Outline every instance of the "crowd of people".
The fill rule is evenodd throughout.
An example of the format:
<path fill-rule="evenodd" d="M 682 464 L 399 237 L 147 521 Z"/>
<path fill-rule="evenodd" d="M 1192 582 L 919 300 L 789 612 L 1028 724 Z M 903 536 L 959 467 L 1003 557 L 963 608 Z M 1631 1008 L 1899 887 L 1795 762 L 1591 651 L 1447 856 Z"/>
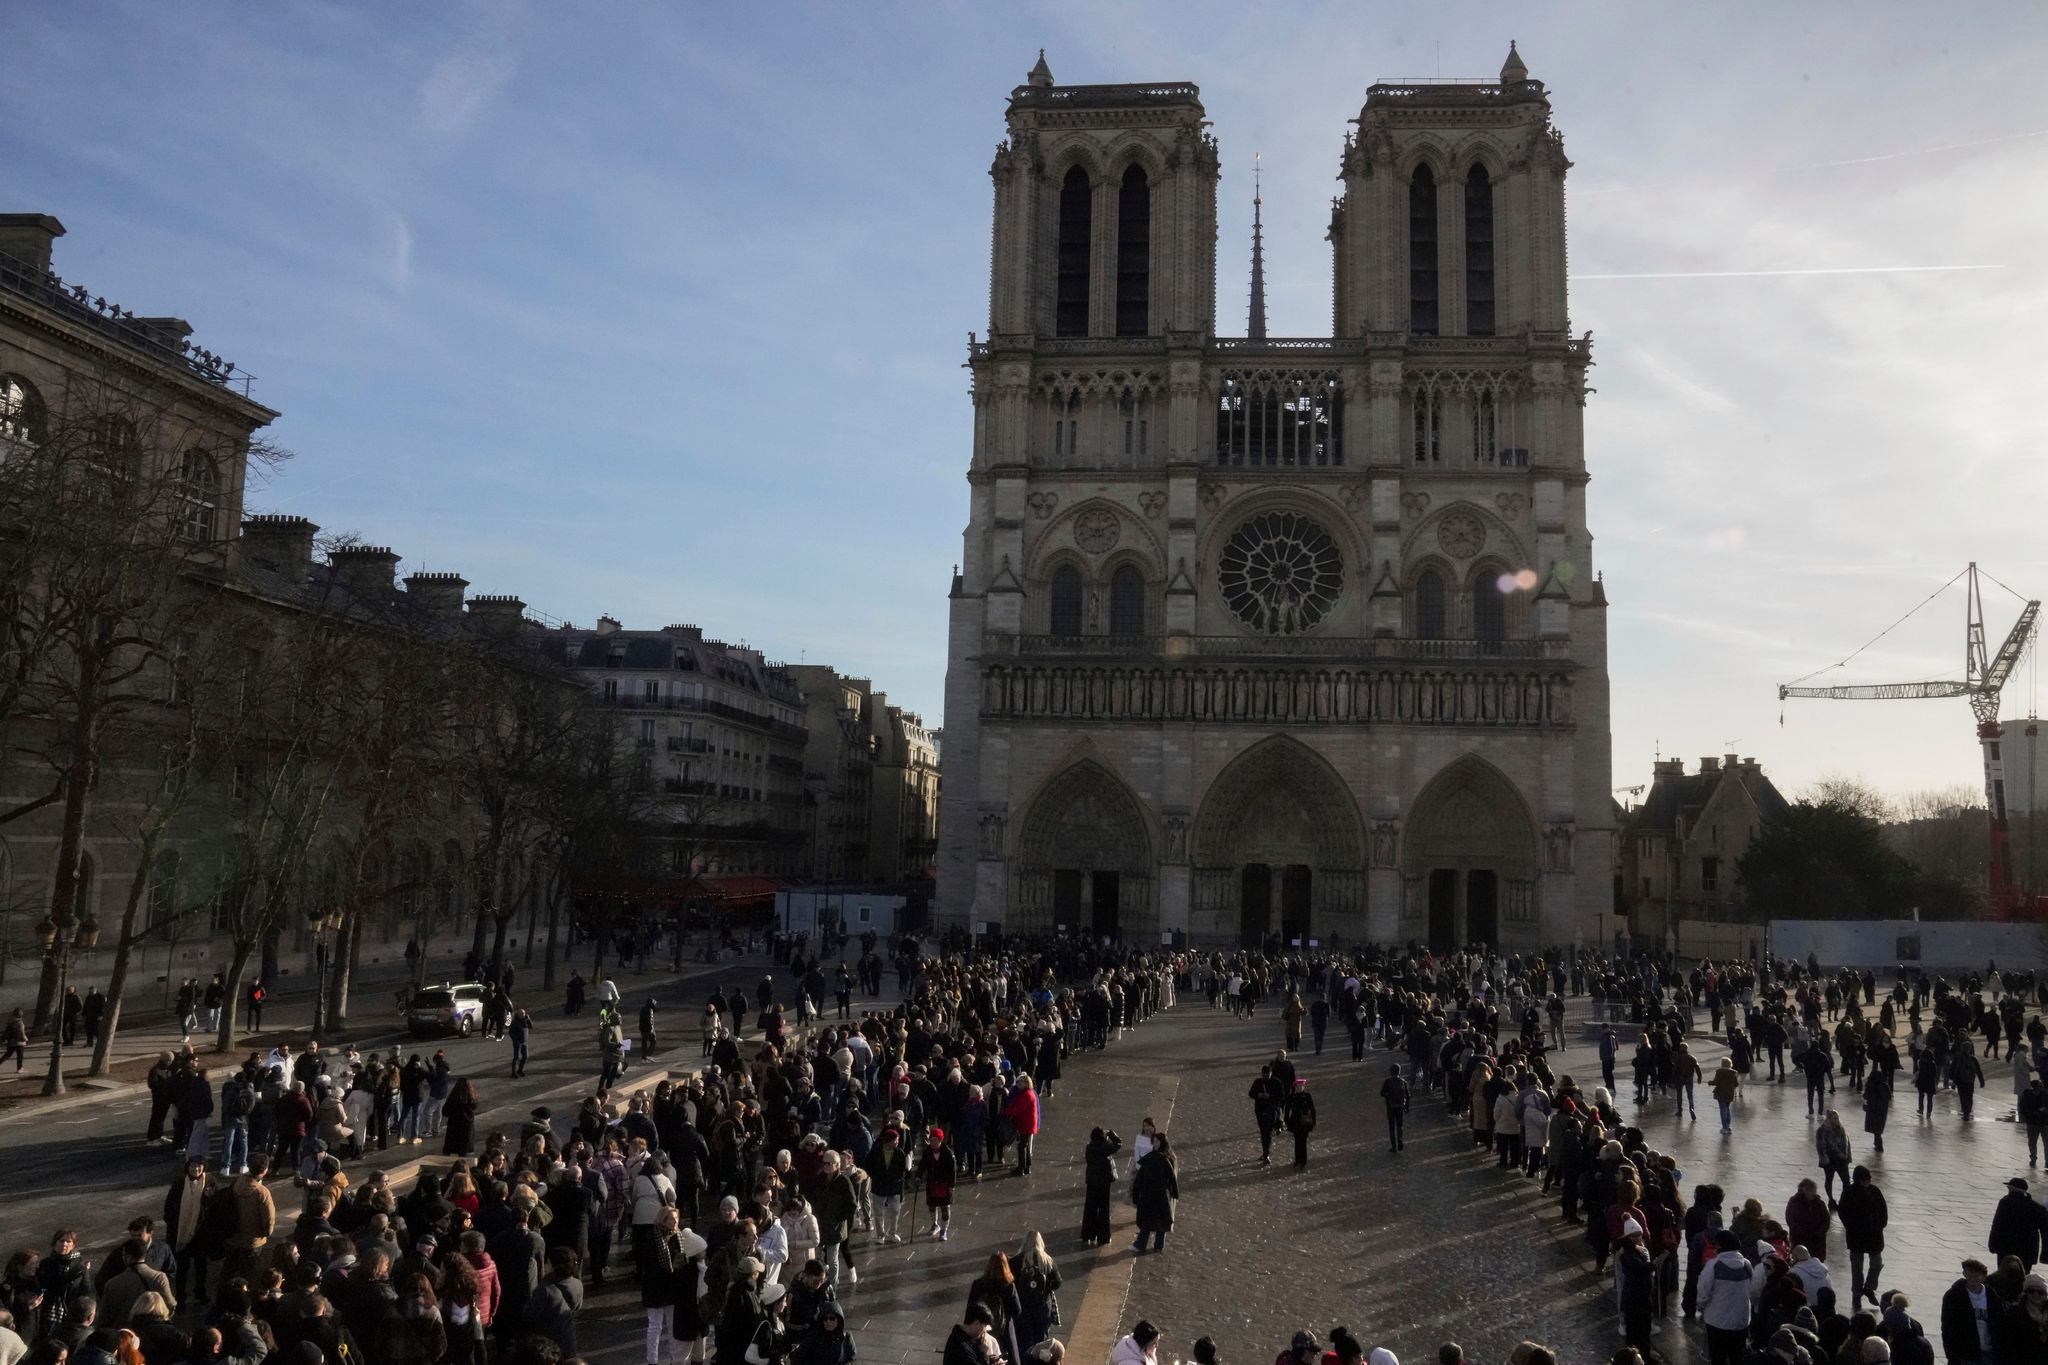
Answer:
<path fill-rule="evenodd" d="M 648 1365 L 851 1365 L 856 1352 L 839 1301 L 866 1262 L 915 1237 L 948 1240 L 956 1186 L 991 1178 L 1031 1179 L 1040 1120 L 1073 1054 L 1104 1048 L 1174 1000 L 1176 968 L 1157 957 L 1050 940 L 928 958 L 909 940 L 894 945 L 902 1003 L 853 1011 L 850 984 L 878 993 L 881 961 L 871 939 L 848 969 L 786 940 L 752 1001 L 739 988 L 714 990 L 704 1004 L 702 1067 L 626 1096 L 601 1085 L 567 1115 L 536 1107 L 522 1124 L 478 1134 L 478 1087 L 439 1051 L 359 1055 L 352 1049 L 272 1049 L 217 1078 L 190 1047 L 161 1056 L 150 1074 L 147 1143 L 183 1154 L 162 1200 L 96 1257 L 70 1228 L 12 1255 L 0 1280 L 0 1363 L 106 1365 L 443 1365 L 550 1365 L 579 1358 L 578 1324 L 587 1288 L 627 1279 L 643 1305 Z M 992 1256 L 969 1290 L 970 1345 L 947 1344 L 954 1365 L 1057 1361 L 1059 1270 L 1037 1233 L 1024 1234 L 1013 1251 Z M 407 1189 L 355 1160 L 369 1150 L 439 1139 L 441 1148 Z M 1160 1183 L 1169 1227 L 1172 1173 L 1165 1135 L 1145 1135 L 1140 1171 Z M 599 984 L 601 1031 L 617 1027 L 616 987 Z M 1120 1138 L 1097 1132 L 1111 1180 Z M 577 980 L 562 1007 L 580 1014 L 588 990 Z"/>
<path fill-rule="evenodd" d="M 1991 968 L 1953 983 L 1901 968 L 1882 998 L 1874 972 L 1822 971 L 1817 961 L 1679 965 L 1668 960 L 1408 952 L 1366 952 L 1348 956 L 1211 958 L 1205 972 L 1210 1003 L 1251 1019 L 1265 1000 L 1278 998 L 1283 1046 L 1249 1086 L 1262 1164 L 1278 1131 L 1290 1131 L 1302 1166 L 1316 1113 L 1295 1063 L 1306 1019 L 1319 1055 L 1331 1024 L 1350 1040 L 1353 1059 L 1384 1055 L 1389 1151 L 1404 1151 L 1405 1120 L 1417 1095 L 1435 1095 L 1468 1127 L 1474 1149 L 1556 1199 L 1558 1217 L 1581 1226 L 1594 1270 L 1609 1277 L 1617 1332 L 1636 1355 L 1653 1357 L 1674 1296 L 1713 1365 L 1855 1365 L 1884 1360 L 1932 1364 L 1937 1337 L 1948 1360 L 1993 1365 L 2048 1363 L 2048 1281 L 2032 1272 L 2048 1255 L 2048 1209 L 2014 1176 L 1991 1222 L 1984 1259 L 1967 1258 L 1941 1297 L 1934 1338 L 1913 1314 L 1913 1298 L 1883 1281 L 1888 1205 L 1871 1168 L 1853 1162 L 1853 1140 L 1831 1097 L 1844 1088 L 1860 1101 L 1862 1134 L 1879 1154 L 1898 1077 L 1910 1078 L 1924 1120 L 1942 1091 L 1952 1092 L 1958 1122 L 1972 1122 L 1987 1062 L 2010 1067 L 2013 1108 L 2034 1166 L 2048 1133 L 2048 981 Z M 1699 1087 L 1714 1099 L 1722 1134 L 1733 1134 L 1745 1086 L 1803 1084 L 1815 1173 L 1787 1190 L 1734 1197 L 1711 1181 L 1684 1188 L 1676 1158 L 1653 1148 L 1636 1118 L 1664 1103 L 1682 1120 L 1695 1121 Z M 1587 996 L 1597 1035 L 1598 1084 L 1556 1070 L 1568 996 Z M 1688 1041 L 1702 1017 L 1728 1053 L 1708 1072 Z M 1830 1235 L 1842 1236 L 1851 1270 L 1845 1307 L 1826 1263 Z M 1305 1332 L 1293 1349 L 1340 1361 L 1356 1342 L 1338 1328 L 1327 1348 Z M 1624 1032 L 1634 1038 L 1629 1098 L 1615 1085 Z"/>

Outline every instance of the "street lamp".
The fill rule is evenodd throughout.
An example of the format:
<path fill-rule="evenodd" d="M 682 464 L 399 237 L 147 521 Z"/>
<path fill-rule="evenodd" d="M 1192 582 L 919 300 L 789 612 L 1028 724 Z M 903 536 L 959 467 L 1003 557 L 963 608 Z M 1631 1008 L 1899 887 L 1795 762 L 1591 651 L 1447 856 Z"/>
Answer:
<path fill-rule="evenodd" d="M 333 941 L 344 919 L 338 906 L 315 906 L 307 911 L 308 925 L 315 937 L 315 967 L 316 989 L 311 1036 L 315 1042 L 323 1041 L 328 1001 L 328 969 Z"/>
<path fill-rule="evenodd" d="M 71 972 L 80 954 L 95 949 L 100 935 L 100 927 L 95 916 L 89 911 L 77 924 L 68 939 L 64 933 L 65 927 L 47 914 L 35 927 L 33 932 L 46 957 L 56 968 L 57 978 L 55 1001 L 51 1019 L 51 1048 L 50 1067 L 43 1092 L 46 1096 L 63 1095 L 66 1089 L 62 1072 L 64 1043 L 62 1022 L 64 1002 Z"/>

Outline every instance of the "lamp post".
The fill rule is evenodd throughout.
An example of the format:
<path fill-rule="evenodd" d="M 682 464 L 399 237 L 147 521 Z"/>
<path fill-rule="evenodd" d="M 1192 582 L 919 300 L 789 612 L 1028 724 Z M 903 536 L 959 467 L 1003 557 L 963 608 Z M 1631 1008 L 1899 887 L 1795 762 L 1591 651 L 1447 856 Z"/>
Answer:
<path fill-rule="evenodd" d="M 46 957 L 58 969 L 54 1011 L 51 1020 L 51 1045 L 50 1064 L 43 1091 L 44 1096 L 63 1095 L 66 1091 L 62 1071 L 64 1046 L 63 1015 L 70 973 L 79 954 L 95 948 L 101 931 L 96 919 L 89 911 L 67 938 L 65 927 L 47 915 L 35 927 L 36 938 Z"/>
<path fill-rule="evenodd" d="M 314 1042 L 323 1042 L 328 1002 L 328 978 L 332 944 L 342 922 L 341 910 L 332 906 L 316 906 L 307 912 L 308 925 L 313 930 L 315 941 L 315 978 L 316 990 L 311 1035 Z"/>

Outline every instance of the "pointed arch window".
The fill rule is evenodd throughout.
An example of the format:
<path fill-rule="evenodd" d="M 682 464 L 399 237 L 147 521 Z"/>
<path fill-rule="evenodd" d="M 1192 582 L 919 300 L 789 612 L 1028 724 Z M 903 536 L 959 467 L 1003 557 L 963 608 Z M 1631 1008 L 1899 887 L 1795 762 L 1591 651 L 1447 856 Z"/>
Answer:
<path fill-rule="evenodd" d="M 1496 568 L 1483 568 L 1476 574 L 1472 587 L 1473 638 L 1481 643 L 1498 644 L 1507 638 L 1507 597 L 1501 585 L 1502 574 Z"/>
<path fill-rule="evenodd" d="M 1498 461 L 1499 455 L 1497 411 L 1495 397 L 1491 391 L 1481 391 L 1472 402 L 1472 437 L 1471 446 L 1473 459 L 1478 463 L 1490 465 Z"/>
<path fill-rule="evenodd" d="M 1118 202 L 1116 335 L 1121 336 L 1145 336 L 1149 330 L 1149 272 L 1150 196 L 1148 180 L 1142 168 L 1134 163 L 1124 172 L 1119 189 Z"/>
<path fill-rule="evenodd" d="M 1119 567 L 1112 576 L 1110 588 L 1110 635 L 1121 638 L 1139 637 L 1145 634 L 1144 580 L 1141 571 L 1134 565 L 1128 563 Z"/>
<path fill-rule="evenodd" d="M 1089 323 L 1089 277 L 1091 250 L 1092 190 L 1086 171 L 1078 164 L 1067 171 L 1059 194 L 1055 335 L 1062 337 L 1086 336 Z"/>
<path fill-rule="evenodd" d="M 1413 636 L 1419 639 L 1447 639 L 1447 595 L 1443 576 L 1435 567 L 1423 569 L 1416 581 L 1413 596 Z"/>
<path fill-rule="evenodd" d="M 181 461 L 178 492 L 180 503 L 180 533 L 189 542 L 201 545 L 211 544 L 216 538 L 219 520 L 220 482 L 219 468 L 208 453 L 199 449 L 186 451 Z"/>
<path fill-rule="evenodd" d="M 1412 411 L 1414 463 L 1428 465 L 1441 464 L 1444 396 L 1431 390 L 1416 390 L 1411 400 Z"/>
<path fill-rule="evenodd" d="M 1431 168 L 1425 164 L 1414 169 L 1409 188 L 1409 215 L 1411 332 L 1416 335 L 1433 336 L 1438 334 L 1438 251 L 1436 183 Z"/>
<path fill-rule="evenodd" d="M 1057 569 L 1051 579 L 1049 633 L 1057 637 L 1074 637 L 1082 634 L 1083 605 L 1083 586 L 1080 571 L 1070 563 Z"/>
<path fill-rule="evenodd" d="M 1471 336 L 1494 336 L 1496 324 L 1494 281 L 1494 229 L 1493 196 L 1490 175 L 1484 166 L 1475 164 L 1466 177 L 1464 198 L 1467 334 Z"/>
<path fill-rule="evenodd" d="M 1119 417 L 1122 423 L 1123 453 L 1131 457 L 1144 457 L 1147 453 L 1149 414 L 1151 405 L 1149 395 L 1141 399 L 1126 387 L 1118 400 Z"/>

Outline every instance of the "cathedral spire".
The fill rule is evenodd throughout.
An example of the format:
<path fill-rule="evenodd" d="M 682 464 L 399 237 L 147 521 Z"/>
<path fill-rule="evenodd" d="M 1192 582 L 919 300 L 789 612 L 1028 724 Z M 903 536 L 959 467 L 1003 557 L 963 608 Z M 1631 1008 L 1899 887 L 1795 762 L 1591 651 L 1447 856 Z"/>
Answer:
<path fill-rule="evenodd" d="M 1249 316 L 1247 334 L 1249 339 L 1264 340 L 1267 334 L 1263 254 L 1259 154 L 1255 153 L 1254 233 L 1252 251 Z"/>

